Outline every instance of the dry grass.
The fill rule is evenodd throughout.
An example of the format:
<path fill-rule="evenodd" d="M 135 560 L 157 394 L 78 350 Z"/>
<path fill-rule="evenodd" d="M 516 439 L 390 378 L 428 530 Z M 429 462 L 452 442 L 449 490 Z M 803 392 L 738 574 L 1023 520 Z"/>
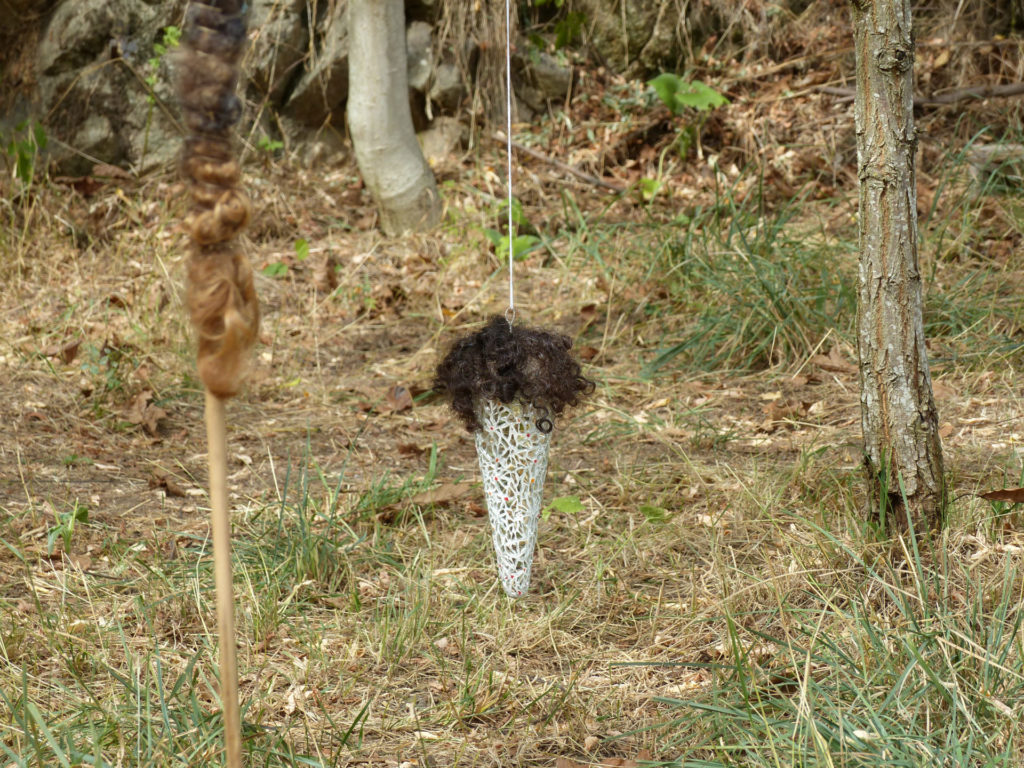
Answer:
<path fill-rule="evenodd" d="M 592 404 L 560 424 L 546 496 L 577 496 L 584 509 L 568 515 L 554 510 L 543 525 L 533 590 L 525 600 L 509 603 L 494 584 L 486 524 L 474 491 L 441 508 L 409 501 L 421 489 L 476 478 L 471 444 L 439 404 L 390 412 L 387 391 L 396 384 L 418 392 L 455 324 L 481 317 L 501 303 L 502 276 L 483 244 L 489 220 L 472 190 L 448 187 L 451 229 L 436 236 L 389 241 L 333 223 L 331 208 L 293 205 L 292 194 L 314 200 L 300 176 L 252 182 L 268 209 L 301 217 L 253 251 L 259 266 L 280 262 L 291 267 L 283 277 L 260 279 L 267 322 L 249 393 L 231 407 L 240 657 L 248 745 L 256 765 L 324 764 L 546 765 L 558 755 L 581 761 L 647 755 L 666 760 L 714 753 L 708 718 L 665 728 L 679 713 L 672 701 L 710 696 L 743 663 L 799 690 L 816 680 L 796 640 L 811 615 L 816 638 L 857 644 L 859 621 L 843 604 L 890 616 L 912 576 L 884 566 L 885 545 L 859 519 L 856 380 L 852 374 L 807 362 L 837 341 L 839 362 L 852 355 L 843 335 L 808 336 L 814 346 L 758 374 L 689 373 L 683 355 L 649 381 L 640 377 L 665 337 L 690 326 L 672 307 L 695 289 L 658 278 L 658 222 L 631 223 L 633 204 L 623 203 L 581 229 L 551 230 L 550 251 L 522 264 L 520 290 L 531 319 L 573 332 L 602 382 Z M 2 597 L 8 609 L 0 625 L 8 718 L 2 742 L 28 766 L 95 752 L 108 765 L 205 765 L 217 747 L 210 555 L 205 512 L 201 411 L 179 299 L 181 244 L 175 228 L 176 186 L 154 178 L 124 194 L 109 190 L 86 201 L 44 184 L 24 216 L 31 233 L 6 262 L 2 355 L 10 374 L 4 398 Z M 949 463 L 959 495 L 1018 480 L 1019 350 L 940 364 L 937 387 Z M 957 605 L 976 605 L 989 623 L 1000 597 L 1020 591 L 1018 518 L 963 496 L 953 508 L 946 561 L 923 555 Z M 317 258 L 342 264 L 334 291 L 318 290 Z M 63 219 L 105 217 L 78 247 Z M 938 349 L 978 343 L 967 329 L 933 341 Z M 1020 639 L 1014 635 L 1005 660 L 1020 688 Z M 943 262 L 937 271 L 966 280 L 976 264 Z M 299 262 L 290 244 L 300 235 L 312 243 L 310 258 Z M 88 518 L 63 538 L 74 506 L 88 507 Z M 341 175 L 320 188 L 329 198 L 351 182 Z M 1010 755 L 1022 755 L 1014 729 L 1002 728 Z M 705 279 L 705 303 L 730 300 Z M 1012 627 L 1019 619 L 1015 603 L 1000 618 Z M 900 622 L 872 626 L 901 637 Z M 1010 256 L 1003 270 L 1019 275 L 1019 257 Z M 1017 714 L 1023 698 L 999 700 Z M 953 637 L 963 654 L 983 652 Z M 587 255 L 596 241 L 602 261 Z"/>
<path fill-rule="evenodd" d="M 593 400 L 558 424 L 545 497 L 579 499 L 579 511 L 552 510 L 543 522 L 531 595 L 510 603 L 496 586 L 478 485 L 442 505 L 416 500 L 416 493 L 477 479 L 472 445 L 449 413 L 423 391 L 441 351 L 456 332 L 504 306 L 504 277 L 485 230 L 500 227 L 502 191 L 489 154 L 451 159 L 443 169 L 446 225 L 433 235 L 381 240 L 351 167 L 318 176 L 282 163 L 252 163 L 248 183 L 259 206 L 251 251 L 257 270 L 266 321 L 247 393 L 230 406 L 236 586 L 246 747 L 251 766 L 345 766 L 674 765 L 1017 765 L 1023 761 L 1024 667 L 1020 511 L 974 498 L 975 491 L 1020 484 L 1022 210 L 995 175 L 979 197 L 963 173 L 962 152 L 924 140 L 923 153 L 937 160 L 922 186 L 930 333 L 947 464 L 955 497 L 945 536 L 919 553 L 885 537 L 862 519 L 857 390 L 846 291 L 855 274 L 851 173 L 841 151 L 827 169 L 799 159 L 829 156 L 824 126 L 843 108 L 829 97 L 740 102 L 721 117 L 726 128 L 798 105 L 813 118 L 779 127 L 805 150 L 770 155 L 752 171 L 661 154 L 661 134 L 625 141 L 654 111 L 613 81 L 578 105 L 572 134 L 553 127 L 523 140 L 625 182 L 658 175 L 665 187 L 650 203 L 633 193 L 614 200 L 532 163 L 519 174 L 525 216 L 541 245 L 519 268 L 519 302 L 530 321 L 569 332 L 600 383 Z M 215 763 L 220 736 L 214 679 L 216 650 L 200 400 L 182 304 L 181 188 L 170 176 L 111 182 L 88 196 L 48 181 L 6 188 L 0 211 L 0 357 L 7 373 L 0 394 L 0 766 L 195 766 Z M 416 405 L 405 408 L 395 386 L 410 390 Z"/>

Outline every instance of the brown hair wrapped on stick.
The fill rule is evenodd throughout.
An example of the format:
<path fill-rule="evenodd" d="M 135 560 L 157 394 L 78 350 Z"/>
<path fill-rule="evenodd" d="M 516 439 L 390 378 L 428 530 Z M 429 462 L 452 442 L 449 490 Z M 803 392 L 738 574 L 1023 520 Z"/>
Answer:
<path fill-rule="evenodd" d="M 236 239 L 248 222 L 251 211 L 249 200 L 240 187 L 241 170 L 233 152 L 232 133 L 242 109 L 236 93 L 238 74 L 237 63 L 247 35 L 242 0 L 210 0 L 189 5 L 181 50 L 177 58 L 179 96 L 188 133 L 180 166 L 190 186 L 192 208 L 184 223 L 191 240 L 188 273 L 187 303 L 198 338 L 198 367 L 200 378 L 211 393 L 221 398 L 233 397 L 240 388 L 247 365 L 249 351 L 259 331 L 259 310 L 251 268 Z"/>
<path fill-rule="evenodd" d="M 232 132 L 242 110 L 236 91 L 239 57 L 247 35 L 243 0 L 206 0 L 189 5 L 181 50 L 177 58 L 179 96 L 189 136 L 185 141 L 181 166 L 191 192 L 192 205 L 184 223 L 191 240 L 188 268 L 187 304 L 198 335 L 198 371 L 206 389 L 206 421 L 208 445 L 210 497 L 220 656 L 219 663 L 226 767 L 242 768 L 243 760 L 235 643 L 230 510 L 227 491 L 225 399 L 235 395 L 241 387 L 250 349 L 258 333 L 259 309 L 251 269 L 237 241 L 251 214 L 250 202 L 240 187 L 241 172 L 232 147 Z"/>

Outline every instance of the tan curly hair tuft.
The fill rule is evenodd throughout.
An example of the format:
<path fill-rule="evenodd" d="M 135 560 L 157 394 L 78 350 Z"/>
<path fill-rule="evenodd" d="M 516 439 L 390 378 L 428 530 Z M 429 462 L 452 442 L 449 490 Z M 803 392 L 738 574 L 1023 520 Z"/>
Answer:
<path fill-rule="evenodd" d="M 243 0 L 209 0 L 189 5 L 181 49 L 177 56 L 178 88 L 185 124 L 189 131 L 182 154 L 181 170 L 189 185 L 192 205 L 184 223 L 191 241 L 187 278 L 187 303 L 198 338 L 198 372 L 206 388 L 221 399 L 236 395 L 241 387 L 252 344 L 258 335 L 259 309 L 250 266 L 237 240 L 251 217 L 251 205 L 240 185 L 241 171 L 232 146 L 233 128 L 242 111 L 237 94 L 238 60 L 247 36 Z"/>

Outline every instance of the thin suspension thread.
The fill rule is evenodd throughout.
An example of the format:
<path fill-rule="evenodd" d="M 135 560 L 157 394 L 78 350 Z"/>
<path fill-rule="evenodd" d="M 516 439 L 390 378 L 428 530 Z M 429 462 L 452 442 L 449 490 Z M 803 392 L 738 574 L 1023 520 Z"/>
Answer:
<path fill-rule="evenodd" d="M 511 59 L 511 0 L 505 0 L 505 25 L 506 39 L 505 43 L 506 63 L 506 147 L 507 169 L 508 223 L 508 261 L 509 283 L 509 302 L 507 316 L 510 323 L 514 320 L 515 314 L 514 277 L 513 272 L 514 257 L 513 204 L 512 156 L 513 151 L 511 134 L 512 124 L 512 82 Z"/>

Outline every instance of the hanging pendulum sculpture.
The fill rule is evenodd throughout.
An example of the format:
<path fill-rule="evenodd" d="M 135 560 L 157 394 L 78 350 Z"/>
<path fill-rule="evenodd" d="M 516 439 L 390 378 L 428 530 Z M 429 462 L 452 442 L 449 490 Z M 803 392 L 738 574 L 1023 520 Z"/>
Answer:
<path fill-rule="evenodd" d="M 480 424 L 474 436 L 492 531 L 492 541 L 499 570 L 499 578 L 507 594 L 517 597 L 525 594 L 529 586 L 552 431 L 539 428 L 551 424 L 541 411 L 530 404 L 514 401 L 508 404 L 489 399 L 479 405 L 477 417 Z"/>
<path fill-rule="evenodd" d="M 582 376 L 580 364 L 570 355 L 571 341 L 566 335 L 516 326 L 502 316 L 494 316 L 482 330 L 456 341 L 438 367 L 433 387 L 447 397 L 451 406 L 470 432 L 474 432 L 500 581 L 507 595 L 520 598 L 528 590 L 554 418 L 567 407 L 578 404 L 582 395 L 592 390 L 594 383 Z"/>
<path fill-rule="evenodd" d="M 511 2 L 505 1 L 506 135 L 508 234 L 509 304 L 505 317 L 495 315 L 481 331 L 456 341 L 437 369 L 433 388 L 447 396 L 451 406 L 475 438 L 500 581 L 510 598 L 525 595 L 529 586 L 554 417 L 594 388 L 594 383 L 582 376 L 580 364 L 570 355 L 571 341 L 566 335 L 515 326 L 514 251 L 512 168 Z"/>
<path fill-rule="evenodd" d="M 182 156 L 182 171 L 191 189 L 192 207 L 184 223 L 191 241 L 187 275 L 187 303 L 198 338 L 198 371 L 206 390 L 206 415 L 220 661 L 219 666 L 227 767 L 241 768 L 242 762 L 230 551 L 231 526 L 227 492 L 225 401 L 239 392 L 251 347 L 258 333 L 259 309 L 251 269 L 236 239 L 250 217 L 250 202 L 239 186 L 241 172 L 232 147 L 232 130 L 242 111 L 236 92 L 239 59 L 246 37 L 245 0 L 207 0 L 189 5 L 181 50 L 177 58 L 179 97 L 188 134 Z"/>

